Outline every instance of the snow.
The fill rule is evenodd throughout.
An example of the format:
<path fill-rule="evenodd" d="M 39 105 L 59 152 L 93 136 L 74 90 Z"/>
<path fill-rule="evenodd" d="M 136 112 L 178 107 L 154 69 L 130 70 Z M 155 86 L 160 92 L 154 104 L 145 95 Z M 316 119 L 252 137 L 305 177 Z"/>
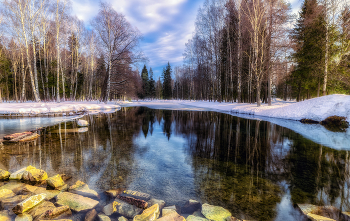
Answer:
<path fill-rule="evenodd" d="M 343 95 L 337 94 L 335 95 L 330 95 L 303 101 L 301 102 L 287 102 L 277 99 L 273 100 L 272 107 L 262 103 L 261 107 L 257 107 L 256 104 L 215 102 L 201 101 L 193 101 L 173 100 L 165 101 L 161 100 L 145 101 L 134 101 L 133 103 L 127 102 L 128 103 L 118 102 L 122 106 L 145 106 L 153 108 L 170 108 L 182 110 L 210 110 L 224 112 L 228 112 L 240 114 L 244 114 L 274 118 L 286 119 L 293 120 L 310 119 L 318 121 L 322 121 L 328 117 L 334 115 L 346 117 L 348 122 L 350 122 L 350 95 Z"/>
<path fill-rule="evenodd" d="M 110 102 L 106 104 L 99 102 L 93 101 L 95 102 L 65 102 L 57 103 L 53 102 L 47 103 L 42 102 L 42 103 L 29 102 L 21 103 L 0 103 L 0 115 L 19 114 L 29 114 L 33 115 L 37 114 L 60 113 L 71 112 L 94 111 L 98 110 L 100 111 L 111 110 L 115 110 L 120 108 L 120 106 L 114 103 Z"/>

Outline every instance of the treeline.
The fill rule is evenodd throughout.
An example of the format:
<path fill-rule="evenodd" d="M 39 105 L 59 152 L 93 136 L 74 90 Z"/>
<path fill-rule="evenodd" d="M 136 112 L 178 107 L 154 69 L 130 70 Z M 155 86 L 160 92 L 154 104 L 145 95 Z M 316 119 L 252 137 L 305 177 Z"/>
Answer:
<path fill-rule="evenodd" d="M 299 100 L 319 96 L 321 89 L 324 95 L 332 93 L 349 93 L 350 85 L 349 77 L 350 71 L 349 55 L 350 51 L 350 16 L 348 2 L 340 0 L 331 1 L 327 0 L 305 0 L 296 20 L 291 13 L 290 5 L 282 0 L 206 0 L 204 4 L 198 11 L 196 22 L 196 29 L 192 38 L 188 41 L 184 54 L 184 65 L 175 69 L 175 81 L 173 85 L 176 98 L 185 99 L 249 102 L 256 102 L 259 107 L 261 101 L 271 104 L 271 96 L 277 96 L 285 100 L 297 98 Z"/>
<path fill-rule="evenodd" d="M 85 24 L 76 17 L 71 15 L 71 3 L 66 0 L 3 0 L 0 8 L 1 12 L 0 71 L 0 99 L 20 101 L 33 100 L 37 101 L 44 100 L 54 100 L 59 101 L 80 99 L 85 100 L 98 99 L 106 101 L 112 98 L 129 96 L 130 97 L 136 96 L 141 84 L 141 79 L 138 72 L 134 70 L 133 65 L 145 59 L 138 46 L 141 38 L 141 33 L 128 22 L 123 15 L 115 11 L 111 5 L 102 2 L 96 17 L 91 20 L 89 24 L 91 28 L 87 29 Z"/>

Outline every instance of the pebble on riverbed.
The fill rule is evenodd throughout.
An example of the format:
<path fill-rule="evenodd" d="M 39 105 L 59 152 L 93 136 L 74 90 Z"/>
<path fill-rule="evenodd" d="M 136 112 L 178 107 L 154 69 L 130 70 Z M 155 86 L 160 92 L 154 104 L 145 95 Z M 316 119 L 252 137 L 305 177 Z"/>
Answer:
<path fill-rule="evenodd" d="M 43 183 L 42 180 L 47 178 L 46 172 L 30 166 L 17 171 L 10 175 L 8 171 L 0 170 L 0 174 L 3 174 L 3 180 L 8 180 L 0 183 L 0 220 L 28 220 L 73 220 L 78 217 L 85 218 L 86 221 L 103 220 L 112 220 L 125 221 L 132 219 L 136 221 L 186 221 L 185 217 L 193 221 L 201 221 L 216 220 L 221 221 L 236 220 L 229 211 L 223 208 L 206 204 L 202 206 L 200 202 L 190 199 L 180 210 L 175 206 L 165 207 L 165 201 L 152 198 L 149 194 L 136 191 L 118 189 L 106 191 L 106 195 L 110 197 L 110 201 L 100 200 L 99 194 L 82 181 L 77 181 L 74 185 L 69 187 L 64 181 L 68 176 L 55 175 L 49 178 Z M 31 181 L 32 185 L 26 184 L 24 179 Z M 42 175 L 46 174 L 46 178 Z"/>

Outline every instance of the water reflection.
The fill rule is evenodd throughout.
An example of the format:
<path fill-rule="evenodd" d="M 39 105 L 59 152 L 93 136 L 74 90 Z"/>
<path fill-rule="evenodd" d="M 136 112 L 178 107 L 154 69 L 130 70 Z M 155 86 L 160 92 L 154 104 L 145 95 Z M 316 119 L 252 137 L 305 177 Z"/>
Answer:
<path fill-rule="evenodd" d="M 84 117 L 91 125 L 87 131 L 81 132 L 75 122 L 67 122 L 45 129 L 38 140 L 32 143 L 8 145 L 0 148 L 0 168 L 15 170 L 30 164 L 46 170 L 50 176 L 59 173 L 65 173 L 74 177 L 71 182 L 79 179 L 88 183 L 91 187 L 101 191 L 113 188 L 123 187 L 146 192 L 157 198 L 165 200 L 168 205 L 182 205 L 190 198 L 225 207 L 231 211 L 238 218 L 262 220 L 301 220 L 300 214 L 292 206 L 297 203 L 311 203 L 319 205 L 332 205 L 344 211 L 349 211 L 349 151 L 334 150 L 313 142 L 290 130 L 269 122 L 240 118 L 221 113 L 161 110 L 138 107 L 136 108 L 124 108 L 116 113 L 92 115 Z"/>

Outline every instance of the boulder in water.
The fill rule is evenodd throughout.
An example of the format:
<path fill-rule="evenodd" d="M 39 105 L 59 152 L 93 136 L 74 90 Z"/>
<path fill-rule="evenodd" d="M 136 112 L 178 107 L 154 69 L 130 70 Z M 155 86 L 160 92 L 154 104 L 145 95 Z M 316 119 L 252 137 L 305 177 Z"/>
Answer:
<path fill-rule="evenodd" d="M 228 217 L 231 217 L 231 213 L 228 210 L 218 206 L 215 206 L 207 204 L 203 204 L 202 207 L 202 211 L 201 211 L 204 216 L 208 219 L 216 221 L 226 221 L 227 216 Z"/>
<path fill-rule="evenodd" d="M 69 188 L 69 192 L 76 194 L 78 194 L 87 197 L 93 197 L 98 198 L 99 196 L 97 192 L 93 190 L 91 190 L 88 186 L 88 185 L 81 181 L 77 181 L 76 184 L 70 187 Z"/>
<path fill-rule="evenodd" d="M 28 198 L 22 202 L 16 205 L 12 210 L 15 214 L 21 214 L 32 208 L 40 203 L 45 199 L 46 195 L 47 194 L 40 194 L 38 195 L 32 196 Z"/>
<path fill-rule="evenodd" d="M 61 206 L 69 206 L 70 209 L 77 212 L 85 212 L 94 208 L 99 204 L 99 202 L 90 198 L 75 194 L 67 192 L 61 192 L 57 197 L 57 201 L 56 203 Z"/>
<path fill-rule="evenodd" d="M 57 188 L 62 186 L 65 185 L 65 184 L 60 175 L 58 174 L 54 176 L 47 179 L 47 182 L 48 186 L 49 186 L 53 188 Z"/>
<path fill-rule="evenodd" d="M 159 206 L 157 203 L 149 208 L 143 211 L 144 212 L 140 215 L 136 215 L 133 220 L 134 221 L 156 221 L 154 220 L 158 219 L 160 213 Z"/>
<path fill-rule="evenodd" d="M 11 174 L 7 171 L 0 169 L 0 180 L 5 180 L 9 179 L 9 178 Z"/>

